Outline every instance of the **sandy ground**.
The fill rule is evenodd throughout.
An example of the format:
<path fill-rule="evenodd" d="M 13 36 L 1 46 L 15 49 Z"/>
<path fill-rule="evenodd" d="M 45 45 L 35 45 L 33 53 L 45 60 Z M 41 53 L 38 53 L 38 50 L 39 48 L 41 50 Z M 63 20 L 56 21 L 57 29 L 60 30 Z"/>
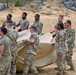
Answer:
<path fill-rule="evenodd" d="M 65 9 L 63 13 L 63 11 L 57 12 L 57 15 L 48 16 L 44 15 L 41 15 L 41 20 L 43 23 L 44 24 L 43 29 L 43 33 L 46 33 L 50 31 L 54 26 L 57 22 L 58 15 L 60 14 L 64 14 L 65 13 Z M 3 22 L 6 18 L 6 16 L 9 12 L 10 13 L 13 15 L 13 20 L 17 22 L 15 23 L 18 23 L 21 17 L 21 15 L 23 11 L 19 10 L 19 8 L 10 8 L 10 9 L 0 12 L 0 26 L 1 26 Z M 56 75 L 57 70 L 56 72 L 54 69 L 56 66 L 55 62 L 54 64 L 50 65 L 39 70 L 40 74 L 38 75 Z M 65 20 L 70 19 L 72 22 L 72 26 L 76 31 L 76 14 L 75 16 L 76 12 L 74 11 L 68 10 L 69 14 L 70 12 L 69 17 L 64 17 L 64 23 L 65 21 Z M 27 17 L 30 22 L 30 27 L 32 25 L 34 20 L 34 15 L 37 13 L 34 13 L 26 11 L 28 13 L 28 17 Z M 74 51 L 73 60 L 75 68 L 76 70 L 76 48 L 75 46 Z M 69 75 L 76 75 L 76 71 L 68 71 Z M 68 70 L 69 67 L 70 66 L 66 66 Z M 34 74 L 30 74 L 28 75 L 32 75 Z M 75 43 L 76 45 L 76 40 Z M 18 74 L 21 75 L 23 74 Z"/>

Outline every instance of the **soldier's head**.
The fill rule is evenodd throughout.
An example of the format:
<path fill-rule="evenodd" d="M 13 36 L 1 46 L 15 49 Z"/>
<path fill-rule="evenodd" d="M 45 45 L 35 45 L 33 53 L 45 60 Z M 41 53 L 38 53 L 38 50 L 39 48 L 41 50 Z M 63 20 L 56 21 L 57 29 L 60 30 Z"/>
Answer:
<path fill-rule="evenodd" d="M 64 17 L 63 15 L 59 15 L 58 20 L 58 22 L 62 22 Z"/>
<path fill-rule="evenodd" d="M 6 28 L 11 28 L 12 26 L 12 21 L 7 21 L 6 24 Z"/>
<path fill-rule="evenodd" d="M 3 27 L 1 27 L 0 30 L 0 36 L 2 36 L 6 35 L 7 31 L 7 29 Z"/>
<path fill-rule="evenodd" d="M 59 31 L 65 28 L 64 27 L 64 26 L 62 22 L 58 22 L 58 23 L 56 27 Z"/>
<path fill-rule="evenodd" d="M 31 26 L 30 31 L 32 33 L 37 32 L 37 28 L 35 26 Z"/>
<path fill-rule="evenodd" d="M 71 26 L 71 21 L 69 20 L 67 20 L 64 25 L 65 29 L 66 29 Z"/>
<path fill-rule="evenodd" d="M 25 13 L 24 11 L 22 14 L 22 19 L 26 19 L 27 15 L 26 11 Z"/>
<path fill-rule="evenodd" d="M 37 13 L 35 16 L 35 21 L 39 21 L 40 17 L 39 13 L 38 15 Z"/>
<path fill-rule="evenodd" d="M 7 20 L 11 20 L 12 19 L 12 15 L 10 14 L 7 15 Z"/>

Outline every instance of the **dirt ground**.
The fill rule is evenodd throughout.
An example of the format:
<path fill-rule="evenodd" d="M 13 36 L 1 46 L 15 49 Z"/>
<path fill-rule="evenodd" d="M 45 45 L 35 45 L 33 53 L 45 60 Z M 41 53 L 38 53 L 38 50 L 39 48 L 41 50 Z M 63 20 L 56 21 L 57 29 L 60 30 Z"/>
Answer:
<path fill-rule="evenodd" d="M 46 33 L 50 31 L 54 26 L 57 22 L 57 19 L 59 14 L 63 14 L 64 15 L 66 9 L 65 9 L 62 11 L 57 12 L 57 15 L 49 15 L 51 16 L 40 14 L 41 16 L 41 20 L 43 23 L 43 33 Z M 10 13 L 13 15 L 13 20 L 17 23 L 18 23 L 21 17 L 22 12 L 25 12 L 18 9 L 20 8 L 12 7 L 14 8 L 11 8 L 7 10 L 1 11 L 0 14 L 0 26 L 1 26 L 3 22 L 6 18 L 6 16 L 9 12 Z M 54 69 L 56 66 L 55 62 L 54 64 L 50 65 L 39 70 L 40 74 L 38 75 L 56 75 L 57 70 L 56 72 Z M 72 26 L 76 31 L 76 14 L 75 16 L 76 12 L 74 11 L 68 10 L 69 14 L 69 18 L 68 16 L 66 17 L 65 15 L 64 19 L 64 23 L 67 19 L 70 19 L 72 22 Z M 30 22 L 30 26 L 33 24 L 34 20 L 34 15 L 37 13 L 31 13 L 33 12 L 26 11 L 28 14 L 27 18 Z M 76 48 L 75 46 L 74 51 L 73 60 L 75 68 L 76 70 Z M 68 71 L 69 75 L 76 75 L 76 71 Z M 69 67 L 70 66 L 66 66 L 68 70 Z M 32 75 L 34 74 L 30 74 L 28 75 Z M 75 43 L 76 45 L 76 40 Z M 21 75 L 23 74 L 18 74 Z"/>

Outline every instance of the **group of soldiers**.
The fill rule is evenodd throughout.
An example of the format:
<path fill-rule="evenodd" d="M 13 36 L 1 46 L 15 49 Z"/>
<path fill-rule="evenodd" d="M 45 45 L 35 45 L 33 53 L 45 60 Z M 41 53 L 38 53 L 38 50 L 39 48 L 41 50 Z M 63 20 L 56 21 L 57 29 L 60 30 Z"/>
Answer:
<path fill-rule="evenodd" d="M 17 44 L 18 32 L 21 32 L 22 31 L 29 28 L 30 29 L 31 34 L 31 38 L 30 36 L 29 40 L 25 39 L 22 40 L 22 42 L 28 44 L 28 46 L 26 50 L 26 53 L 24 59 L 24 68 L 23 75 L 27 75 L 29 70 L 30 69 L 33 73 L 37 75 L 38 73 L 38 72 L 34 65 L 33 64 L 33 58 L 35 57 L 37 48 L 39 41 L 39 36 L 37 35 L 41 34 L 42 30 L 43 24 L 40 20 L 40 15 L 38 14 L 35 15 L 35 20 L 33 24 L 30 28 L 29 27 L 29 22 L 26 17 L 27 17 L 27 13 L 25 12 L 22 13 L 22 18 L 17 25 L 12 19 L 12 15 L 10 14 L 7 15 L 7 18 L 3 23 L 2 27 L 0 27 L 0 75 L 15 75 L 16 73 L 16 65 L 18 57 L 17 56 Z M 17 27 L 20 26 L 20 30 L 19 28 L 17 32 L 15 29 Z"/>
<path fill-rule="evenodd" d="M 57 56 L 56 60 L 57 68 L 55 68 L 57 71 L 58 69 L 58 71 L 57 75 L 68 75 L 68 73 L 66 71 L 66 63 L 65 62 L 67 62 L 67 64 L 71 67 L 67 70 L 71 70 L 75 71 L 75 70 L 72 59 L 73 53 L 73 49 L 75 45 L 74 43 L 75 39 L 75 31 L 71 25 L 72 25 L 70 20 L 65 20 L 67 21 L 63 23 L 63 15 L 59 15 L 58 19 L 58 23 L 55 25 L 54 30 L 51 31 L 52 34 L 54 31 L 53 37 L 55 37 L 55 46 L 54 50 L 55 48 Z M 54 44 L 54 43 L 52 44 L 53 46 Z"/>
<path fill-rule="evenodd" d="M 38 14 L 35 15 L 35 20 L 32 26 L 30 28 L 29 25 L 29 21 L 27 19 L 27 13 L 25 12 L 22 13 L 22 18 L 17 25 L 12 19 L 12 15 L 10 14 L 7 15 L 7 19 L 4 22 L 1 28 L 0 29 L 0 75 L 15 75 L 16 73 L 16 65 L 18 57 L 17 56 L 17 44 L 18 32 L 20 32 L 26 29 L 30 29 L 31 35 L 29 39 L 23 39 L 22 42 L 28 44 L 25 55 L 24 60 L 24 67 L 23 74 L 21 75 L 27 75 L 29 71 L 29 70 L 36 75 L 39 75 L 39 73 L 35 66 L 34 67 L 33 60 L 37 53 L 37 49 L 39 42 L 39 36 L 42 32 L 43 24 L 40 20 L 40 15 Z M 50 44 L 53 45 L 55 45 L 55 48 L 54 49 L 56 50 L 57 58 L 56 57 L 57 68 L 55 68 L 57 71 L 58 69 L 58 71 L 57 75 L 68 75 L 66 71 L 66 68 L 65 61 L 67 61 L 67 64 L 70 65 L 70 70 L 75 70 L 72 60 L 73 51 L 75 38 L 75 31 L 71 26 L 71 22 L 72 21 L 68 20 L 64 23 L 62 22 L 63 20 L 63 15 L 59 15 L 58 19 L 58 23 L 54 26 L 54 29 L 50 32 L 53 36 L 54 39 L 55 37 L 55 43 Z M 20 30 L 19 28 L 17 32 L 15 29 L 15 27 L 17 27 L 20 26 Z"/>

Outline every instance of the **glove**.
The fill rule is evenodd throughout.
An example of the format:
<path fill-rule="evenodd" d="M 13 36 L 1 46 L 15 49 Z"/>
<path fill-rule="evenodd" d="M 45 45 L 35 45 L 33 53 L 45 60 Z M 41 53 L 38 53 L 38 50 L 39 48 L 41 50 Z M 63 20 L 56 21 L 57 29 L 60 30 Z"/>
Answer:
<path fill-rule="evenodd" d="M 19 29 L 18 32 L 21 32 L 22 30 L 23 29 Z"/>
<path fill-rule="evenodd" d="M 55 38 L 56 34 L 55 34 L 51 37 Z"/>
<path fill-rule="evenodd" d="M 13 27 L 14 30 L 16 27 Z"/>

